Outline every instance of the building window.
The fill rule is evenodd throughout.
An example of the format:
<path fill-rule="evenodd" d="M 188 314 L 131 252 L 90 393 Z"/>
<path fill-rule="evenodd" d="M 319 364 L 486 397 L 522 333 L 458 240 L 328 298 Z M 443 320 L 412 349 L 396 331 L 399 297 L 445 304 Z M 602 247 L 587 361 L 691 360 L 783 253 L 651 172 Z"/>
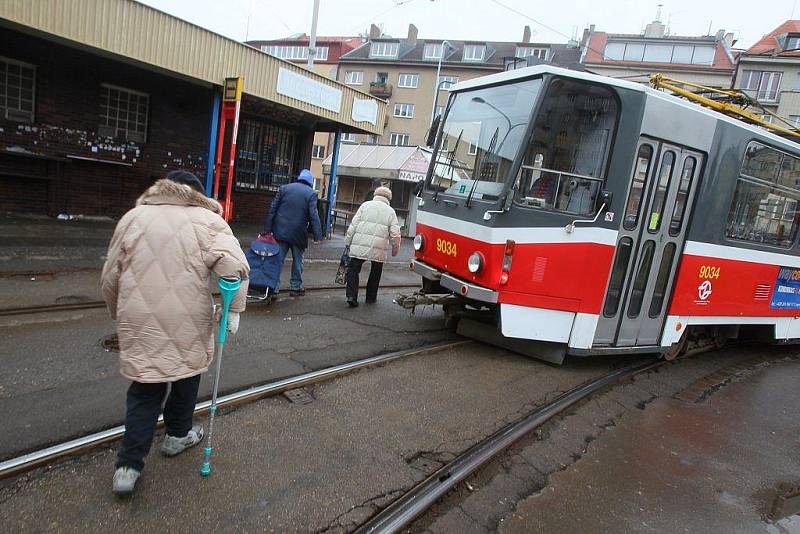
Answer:
<path fill-rule="evenodd" d="M 604 56 L 605 60 L 620 61 L 704 65 L 712 65 L 716 54 L 716 45 L 708 45 L 675 44 L 663 43 L 654 43 L 638 41 L 611 41 L 605 47 Z"/>
<path fill-rule="evenodd" d="M 309 46 L 287 45 L 264 45 L 260 47 L 262 51 L 272 56 L 287 60 L 304 60 L 308 59 Z M 324 61 L 328 60 L 328 52 L 329 48 L 326 46 L 317 46 L 315 60 Z"/>
<path fill-rule="evenodd" d="M 800 48 L 800 36 L 796 35 L 789 35 L 786 40 L 786 44 L 783 50 L 796 50 Z"/>
<path fill-rule="evenodd" d="M 287 128 L 249 120 L 243 120 L 240 127 L 237 146 L 237 160 L 235 168 L 237 189 L 255 191 L 275 191 L 282 185 L 292 182 L 296 175 L 296 160 L 297 134 Z"/>
<path fill-rule="evenodd" d="M 400 73 L 398 79 L 398 87 L 405 88 L 415 88 L 418 86 L 419 76 L 418 74 L 406 73 Z"/>
<path fill-rule="evenodd" d="M 352 133 L 342 133 L 341 138 L 341 142 L 352 143 L 356 143 L 356 134 Z"/>
<path fill-rule="evenodd" d="M 3 118 L 19 122 L 33 122 L 34 116 L 34 100 L 36 69 L 31 65 L 0 57 L 0 110 Z"/>
<path fill-rule="evenodd" d="M 395 42 L 372 42 L 370 53 L 371 57 L 396 58 L 398 54 L 399 44 Z"/>
<path fill-rule="evenodd" d="M 136 91 L 107 84 L 102 84 L 100 99 L 100 124 L 98 130 L 99 136 L 114 137 L 134 142 L 145 142 L 147 129 L 149 106 L 149 95 Z"/>
<path fill-rule="evenodd" d="M 789 248 L 794 242 L 800 219 L 800 159 L 757 142 L 751 142 L 747 147 L 727 221 L 726 235 L 730 238 Z"/>
<path fill-rule="evenodd" d="M 470 142 L 468 146 L 468 150 L 467 151 L 468 155 L 476 155 L 478 150 L 477 144 L 472 143 Z"/>
<path fill-rule="evenodd" d="M 800 128 L 800 115 L 789 115 L 788 118 L 789 122 L 796 128 Z"/>
<path fill-rule="evenodd" d="M 439 76 L 439 83 L 441 83 L 441 89 L 448 89 L 459 81 L 459 77 L 455 76 Z"/>
<path fill-rule="evenodd" d="M 312 148 L 312 158 L 317 159 L 324 159 L 325 155 L 325 146 L 321 145 L 313 145 Z"/>
<path fill-rule="evenodd" d="M 476 45 L 473 44 L 464 46 L 463 57 L 463 61 L 483 61 L 485 56 L 485 45 Z"/>
<path fill-rule="evenodd" d="M 363 71 L 347 71 L 345 78 L 345 84 L 354 85 L 362 85 L 363 81 Z"/>
<path fill-rule="evenodd" d="M 408 146 L 410 143 L 410 135 L 403 133 L 391 133 L 390 138 L 390 145 L 403 146 Z"/>
<path fill-rule="evenodd" d="M 443 43 L 429 43 L 425 45 L 423 53 L 423 59 L 430 60 L 437 60 L 441 58 L 443 49 Z"/>
<path fill-rule="evenodd" d="M 529 57 L 534 57 L 543 60 L 547 60 L 548 48 L 524 47 L 517 47 L 515 56 L 522 58 Z"/>
<path fill-rule="evenodd" d="M 378 139 L 377 135 L 373 134 L 369 134 L 365 139 L 365 140 L 364 144 L 373 145 L 377 144 L 378 140 Z"/>
<path fill-rule="evenodd" d="M 743 70 L 741 79 L 740 88 L 753 94 L 757 100 L 771 102 L 777 101 L 782 76 L 781 72 L 758 71 L 752 70 Z"/>
<path fill-rule="evenodd" d="M 400 103 L 396 103 L 394 107 L 394 116 L 397 117 L 409 118 L 413 118 L 414 114 L 415 104 Z"/>

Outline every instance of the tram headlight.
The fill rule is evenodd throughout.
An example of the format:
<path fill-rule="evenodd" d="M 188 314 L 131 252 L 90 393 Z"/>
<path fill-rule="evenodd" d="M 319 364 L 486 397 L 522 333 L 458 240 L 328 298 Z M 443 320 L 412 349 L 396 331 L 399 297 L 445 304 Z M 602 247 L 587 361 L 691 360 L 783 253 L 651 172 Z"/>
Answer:
<path fill-rule="evenodd" d="M 467 264 L 469 272 L 475 274 L 481 271 L 483 267 L 483 259 L 482 255 L 478 252 L 474 252 L 468 259 L 468 263 Z"/>
<path fill-rule="evenodd" d="M 424 238 L 422 234 L 417 234 L 414 238 L 413 243 L 413 247 L 415 251 L 420 251 L 423 249 L 424 243 Z"/>

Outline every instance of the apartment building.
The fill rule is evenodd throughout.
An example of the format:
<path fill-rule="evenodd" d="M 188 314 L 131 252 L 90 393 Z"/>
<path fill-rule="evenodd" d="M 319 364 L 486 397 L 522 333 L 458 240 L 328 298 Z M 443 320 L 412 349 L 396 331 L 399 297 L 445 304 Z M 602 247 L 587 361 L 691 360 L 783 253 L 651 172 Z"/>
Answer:
<path fill-rule="evenodd" d="M 735 86 L 756 99 L 768 110 L 793 122 L 795 126 L 800 127 L 800 20 L 788 20 L 763 37 L 740 56 L 736 78 Z M 767 114 L 766 120 L 773 119 Z"/>
<path fill-rule="evenodd" d="M 357 36 L 321 36 L 316 38 L 313 71 L 334 80 L 338 78 L 338 65 L 340 56 L 362 45 L 362 39 Z M 301 65 L 307 65 L 310 48 L 310 37 L 304 33 L 283 39 L 271 40 L 255 40 L 244 43 L 275 57 Z M 314 137 L 310 170 L 315 178 L 315 187 L 322 192 L 322 162 L 326 157 L 329 147 L 329 133 L 317 132 Z"/>
<path fill-rule="evenodd" d="M 581 61 L 588 71 L 598 74 L 647 84 L 651 74 L 660 73 L 673 78 L 714 87 L 730 88 L 736 68 L 736 57 L 731 47 L 734 43 L 733 34 L 721 30 L 712 36 L 683 36 L 669 35 L 665 24 L 658 19 L 646 25 L 642 34 L 617 34 L 597 31 L 593 24 L 583 32 Z"/>
<path fill-rule="evenodd" d="M 423 145 L 433 116 L 443 110 L 448 98 L 447 89 L 455 83 L 505 70 L 530 58 L 545 62 L 552 62 L 561 58 L 572 66 L 577 65 L 578 53 L 577 45 L 570 48 L 576 52 L 571 57 L 567 52 L 570 44 L 532 43 L 530 28 L 526 26 L 520 41 L 511 42 L 449 40 L 419 38 L 417 29 L 412 23 L 405 38 L 395 38 L 383 35 L 375 25 L 371 27 L 367 41 L 356 49 L 342 55 L 339 60 L 339 81 L 354 88 L 363 90 L 388 102 L 387 122 L 382 136 L 348 135 L 342 141 L 371 144 L 406 145 Z M 437 80 L 437 68 L 440 72 Z"/>

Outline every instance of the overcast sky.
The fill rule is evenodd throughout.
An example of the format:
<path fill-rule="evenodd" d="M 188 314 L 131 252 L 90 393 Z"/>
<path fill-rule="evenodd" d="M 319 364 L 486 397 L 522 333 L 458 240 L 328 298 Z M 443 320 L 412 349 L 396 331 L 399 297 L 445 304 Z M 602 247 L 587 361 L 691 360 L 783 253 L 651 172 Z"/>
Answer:
<path fill-rule="evenodd" d="M 371 22 L 381 25 L 386 33 L 398 37 L 406 36 L 408 23 L 418 26 L 420 38 L 444 38 L 477 40 L 520 41 L 524 25 L 529 24 L 533 31 L 533 41 L 564 42 L 575 32 L 579 33 L 589 24 L 595 24 L 598 30 L 614 33 L 637 33 L 656 16 L 658 1 L 629 0 L 321 0 L 318 35 L 351 35 L 366 31 Z M 236 40 L 281 38 L 293 34 L 310 32 L 313 1 L 307 0 L 142 0 L 147 4 Z M 799 0 L 704 0 L 663 0 L 662 20 L 669 25 L 672 34 L 695 36 L 707 34 L 710 25 L 712 34 L 721 29 L 733 31 L 738 41 L 736 47 L 746 48 L 787 19 L 800 16 Z M 514 13 L 503 5 L 518 11 Z"/>

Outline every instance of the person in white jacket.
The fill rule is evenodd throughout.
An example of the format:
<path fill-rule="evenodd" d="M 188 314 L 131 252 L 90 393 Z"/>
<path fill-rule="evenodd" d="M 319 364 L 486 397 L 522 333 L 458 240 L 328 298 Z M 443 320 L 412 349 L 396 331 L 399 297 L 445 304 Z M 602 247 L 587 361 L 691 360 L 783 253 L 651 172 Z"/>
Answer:
<path fill-rule="evenodd" d="M 349 248 L 350 261 L 346 278 L 346 294 L 348 305 L 353 308 L 358 306 L 359 275 L 364 262 L 370 260 L 371 266 L 367 286 L 365 303 L 370 304 L 376 302 L 383 265 L 387 258 L 390 243 L 393 256 L 397 256 L 400 246 L 400 229 L 395 211 L 390 205 L 392 193 L 388 187 L 377 187 L 372 200 L 363 203 L 357 211 L 346 233 L 346 244 Z"/>

